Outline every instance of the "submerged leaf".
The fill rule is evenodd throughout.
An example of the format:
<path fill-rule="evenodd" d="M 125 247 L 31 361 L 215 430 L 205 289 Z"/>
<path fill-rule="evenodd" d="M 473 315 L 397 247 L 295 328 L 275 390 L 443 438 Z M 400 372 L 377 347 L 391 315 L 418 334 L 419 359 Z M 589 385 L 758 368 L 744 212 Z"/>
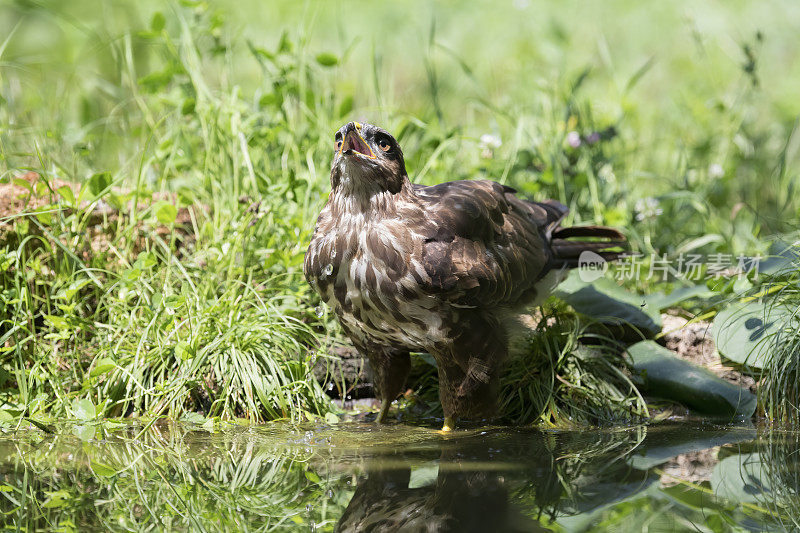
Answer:
<path fill-rule="evenodd" d="M 711 475 L 711 486 L 716 495 L 738 504 L 747 503 L 754 503 L 772 498 L 772 488 L 765 463 L 760 453 L 748 453 L 728 457 L 720 461 L 714 468 Z"/>

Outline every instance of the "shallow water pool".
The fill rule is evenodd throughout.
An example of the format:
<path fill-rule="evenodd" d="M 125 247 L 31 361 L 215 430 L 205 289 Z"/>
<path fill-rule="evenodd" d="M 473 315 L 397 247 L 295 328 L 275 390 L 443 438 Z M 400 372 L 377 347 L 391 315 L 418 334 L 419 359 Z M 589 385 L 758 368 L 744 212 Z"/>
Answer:
<path fill-rule="evenodd" d="M 105 422 L 94 425 L 57 425 L 51 435 L 34 427 L 0 436 L 0 498 L 5 528 L 35 530 L 364 531 L 723 531 L 794 530 L 800 525 L 800 457 L 800 440 L 796 434 L 758 431 L 752 427 L 715 425 L 701 422 L 663 423 L 645 426 L 565 431 L 494 427 L 458 430 L 450 434 L 413 426 L 352 423 L 296 426 L 283 423 L 253 426 L 160 423 L 143 430 L 141 425 Z"/>

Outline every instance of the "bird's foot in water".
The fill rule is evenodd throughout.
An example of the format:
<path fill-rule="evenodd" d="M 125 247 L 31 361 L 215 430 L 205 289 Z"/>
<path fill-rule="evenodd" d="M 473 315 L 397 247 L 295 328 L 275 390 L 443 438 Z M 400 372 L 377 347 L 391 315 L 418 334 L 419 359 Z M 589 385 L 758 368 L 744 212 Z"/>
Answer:
<path fill-rule="evenodd" d="M 380 411 L 375 421 L 379 424 L 383 424 L 387 423 L 387 420 L 392 401 L 388 400 L 382 400 Z"/>
<path fill-rule="evenodd" d="M 445 417 L 442 429 L 439 431 L 442 433 L 448 433 L 452 431 L 455 427 L 455 418 L 453 417 Z"/>

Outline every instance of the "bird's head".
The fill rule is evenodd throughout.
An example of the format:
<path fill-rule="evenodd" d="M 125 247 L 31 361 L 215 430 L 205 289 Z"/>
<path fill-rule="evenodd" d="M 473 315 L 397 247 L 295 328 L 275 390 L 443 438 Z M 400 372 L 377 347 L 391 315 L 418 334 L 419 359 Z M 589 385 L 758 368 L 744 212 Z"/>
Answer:
<path fill-rule="evenodd" d="M 400 191 L 407 177 L 403 155 L 399 145 L 392 135 L 381 128 L 368 123 L 349 122 L 340 128 L 334 135 L 334 155 L 331 172 L 331 185 L 334 190 L 341 189 L 345 194 L 370 195 L 381 192 L 395 193 Z"/>

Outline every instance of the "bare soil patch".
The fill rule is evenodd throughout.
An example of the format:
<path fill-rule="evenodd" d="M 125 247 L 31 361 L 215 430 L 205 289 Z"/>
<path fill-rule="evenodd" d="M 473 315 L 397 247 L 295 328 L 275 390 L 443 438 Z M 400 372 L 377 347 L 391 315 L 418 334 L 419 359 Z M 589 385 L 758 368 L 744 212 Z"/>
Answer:
<path fill-rule="evenodd" d="M 743 374 L 734 367 L 724 361 L 716 350 L 711 332 L 711 322 L 701 321 L 690 324 L 688 320 L 682 317 L 670 314 L 662 314 L 664 338 L 667 348 L 671 350 L 679 357 L 709 370 L 720 378 L 756 393 L 756 380 L 751 376 Z"/>

